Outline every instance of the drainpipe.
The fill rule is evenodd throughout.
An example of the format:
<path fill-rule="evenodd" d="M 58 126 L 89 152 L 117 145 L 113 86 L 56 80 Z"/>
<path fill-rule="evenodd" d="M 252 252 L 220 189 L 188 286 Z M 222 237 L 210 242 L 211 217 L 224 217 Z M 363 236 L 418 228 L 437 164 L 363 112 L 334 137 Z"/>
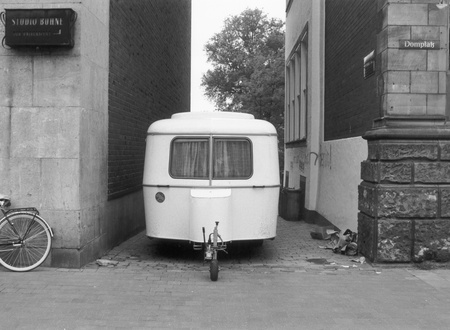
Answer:
<path fill-rule="evenodd" d="M 309 110 L 310 112 L 310 166 L 308 195 L 306 198 L 306 203 L 305 207 L 310 210 L 317 211 L 317 206 L 319 190 L 319 177 L 320 173 L 319 168 L 320 163 L 314 154 L 320 154 L 320 143 L 323 135 L 322 128 L 323 98 L 323 45 L 324 40 L 323 31 L 323 16 L 324 0 L 311 0 L 312 7 L 311 14 L 311 33 L 310 42 L 311 62 L 310 79 L 311 101 Z"/>

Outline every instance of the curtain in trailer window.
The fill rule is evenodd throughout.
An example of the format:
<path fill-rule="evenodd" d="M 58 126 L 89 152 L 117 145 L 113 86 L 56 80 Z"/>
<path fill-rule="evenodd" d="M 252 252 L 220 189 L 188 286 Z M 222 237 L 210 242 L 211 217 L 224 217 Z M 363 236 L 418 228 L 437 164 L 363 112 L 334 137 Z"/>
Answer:
<path fill-rule="evenodd" d="M 173 177 L 182 178 L 201 178 L 208 179 L 209 175 L 209 141 L 206 139 L 177 139 L 173 141 L 172 146 L 170 173 Z"/>
<path fill-rule="evenodd" d="M 214 141 L 213 172 L 213 179 L 225 179 L 248 178 L 252 175 L 252 165 L 251 146 L 250 141 L 246 140 L 224 139 L 215 139 Z"/>

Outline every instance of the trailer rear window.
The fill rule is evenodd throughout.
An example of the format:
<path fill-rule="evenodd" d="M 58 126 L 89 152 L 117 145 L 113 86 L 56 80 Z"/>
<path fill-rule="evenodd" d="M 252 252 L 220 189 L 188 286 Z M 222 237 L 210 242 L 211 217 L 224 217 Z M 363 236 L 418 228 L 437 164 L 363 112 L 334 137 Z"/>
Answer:
<path fill-rule="evenodd" d="M 245 179 L 250 178 L 253 172 L 252 151 L 252 147 L 251 143 L 248 139 L 230 138 L 213 138 L 212 154 L 212 158 L 210 163 L 210 139 L 188 138 L 178 138 L 173 140 L 171 147 L 170 176 L 177 178 L 210 179 L 211 172 L 211 179 Z"/>
<path fill-rule="evenodd" d="M 214 139 L 213 156 L 213 178 L 218 179 L 249 178 L 252 173 L 252 168 L 251 145 L 249 140 L 227 139 Z"/>
<path fill-rule="evenodd" d="M 207 179 L 209 176 L 209 139 L 176 139 L 172 142 L 171 149 L 171 154 L 170 175 L 176 178 L 196 178 L 200 179 L 203 178 Z"/>

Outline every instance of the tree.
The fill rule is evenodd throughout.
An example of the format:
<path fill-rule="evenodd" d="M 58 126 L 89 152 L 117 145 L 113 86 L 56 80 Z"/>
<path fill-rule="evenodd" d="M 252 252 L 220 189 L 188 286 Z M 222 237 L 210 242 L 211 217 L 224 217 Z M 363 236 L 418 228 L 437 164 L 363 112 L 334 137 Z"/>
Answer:
<path fill-rule="evenodd" d="M 202 77 L 202 85 L 205 89 L 206 96 L 213 101 L 219 111 L 237 111 L 251 113 L 257 118 L 269 121 L 276 127 L 279 139 L 280 157 L 283 153 L 284 143 L 284 56 L 284 23 L 278 19 L 270 19 L 259 9 L 247 9 L 239 15 L 230 17 L 225 20 L 222 31 L 214 35 L 205 46 L 209 62 L 212 64 L 212 70 L 208 70 Z"/>

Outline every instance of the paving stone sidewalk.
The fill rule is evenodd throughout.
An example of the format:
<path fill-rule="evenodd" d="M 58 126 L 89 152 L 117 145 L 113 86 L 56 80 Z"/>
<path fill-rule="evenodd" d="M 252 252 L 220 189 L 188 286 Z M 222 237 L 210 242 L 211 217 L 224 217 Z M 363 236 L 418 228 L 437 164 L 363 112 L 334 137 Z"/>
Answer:
<path fill-rule="evenodd" d="M 268 270 L 280 270 L 293 271 L 297 270 L 332 269 L 336 268 L 347 269 L 351 268 L 364 269 L 372 269 L 373 267 L 367 263 L 361 264 L 359 256 L 349 256 L 333 253 L 332 250 L 326 248 L 331 241 L 312 239 L 310 233 L 315 230 L 317 226 L 300 221 L 288 221 L 278 218 L 277 237 L 273 240 L 264 241 L 263 246 L 252 246 L 248 244 L 232 243 L 228 248 L 228 254 L 220 252 L 219 257 L 221 268 L 226 269 L 248 268 Z M 143 231 L 110 251 L 110 252 L 101 259 L 114 261 L 110 265 L 116 269 L 124 268 L 143 269 L 151 267 L 161 267 L 185 269 L 198 269 L 204 268 L 202 251 L 193 251 L 191 245 L 182 243 L 176 244 L 149 239 Z M 86 267 L 90 268 L 99 268 L 95 262 Z"/>
<path fill-rule="evenodd" d="M 0 329 L 199 329 L 446 329 L 450 323 L 450 271 L 446 269 L 421 270 L 411 266 L 380 267 L 367 264 L 354 264 L 350 258 L 320 248 L 324 241 L 313 240 L 308 236 L 312 226 L 301 222 L 286 222 L 281 219 L 277 240 L 267 242 L 260 248 L 237 248 L 221 259 L 222 268 L 217 282 L 210 282 L 208 269 L 201 260 L 201 253 L 182 247 L 161 244 L 147 238 L 142 232 L 116 248 L 101 259 L 113 261 L 117 266 L 101 266 L 94 262 L 81 269 L 58 269 L 41 267 L 29 273 L 15 273 L 0 269 Z M 318 260 L 327 260 L 321 265 Z"/>

